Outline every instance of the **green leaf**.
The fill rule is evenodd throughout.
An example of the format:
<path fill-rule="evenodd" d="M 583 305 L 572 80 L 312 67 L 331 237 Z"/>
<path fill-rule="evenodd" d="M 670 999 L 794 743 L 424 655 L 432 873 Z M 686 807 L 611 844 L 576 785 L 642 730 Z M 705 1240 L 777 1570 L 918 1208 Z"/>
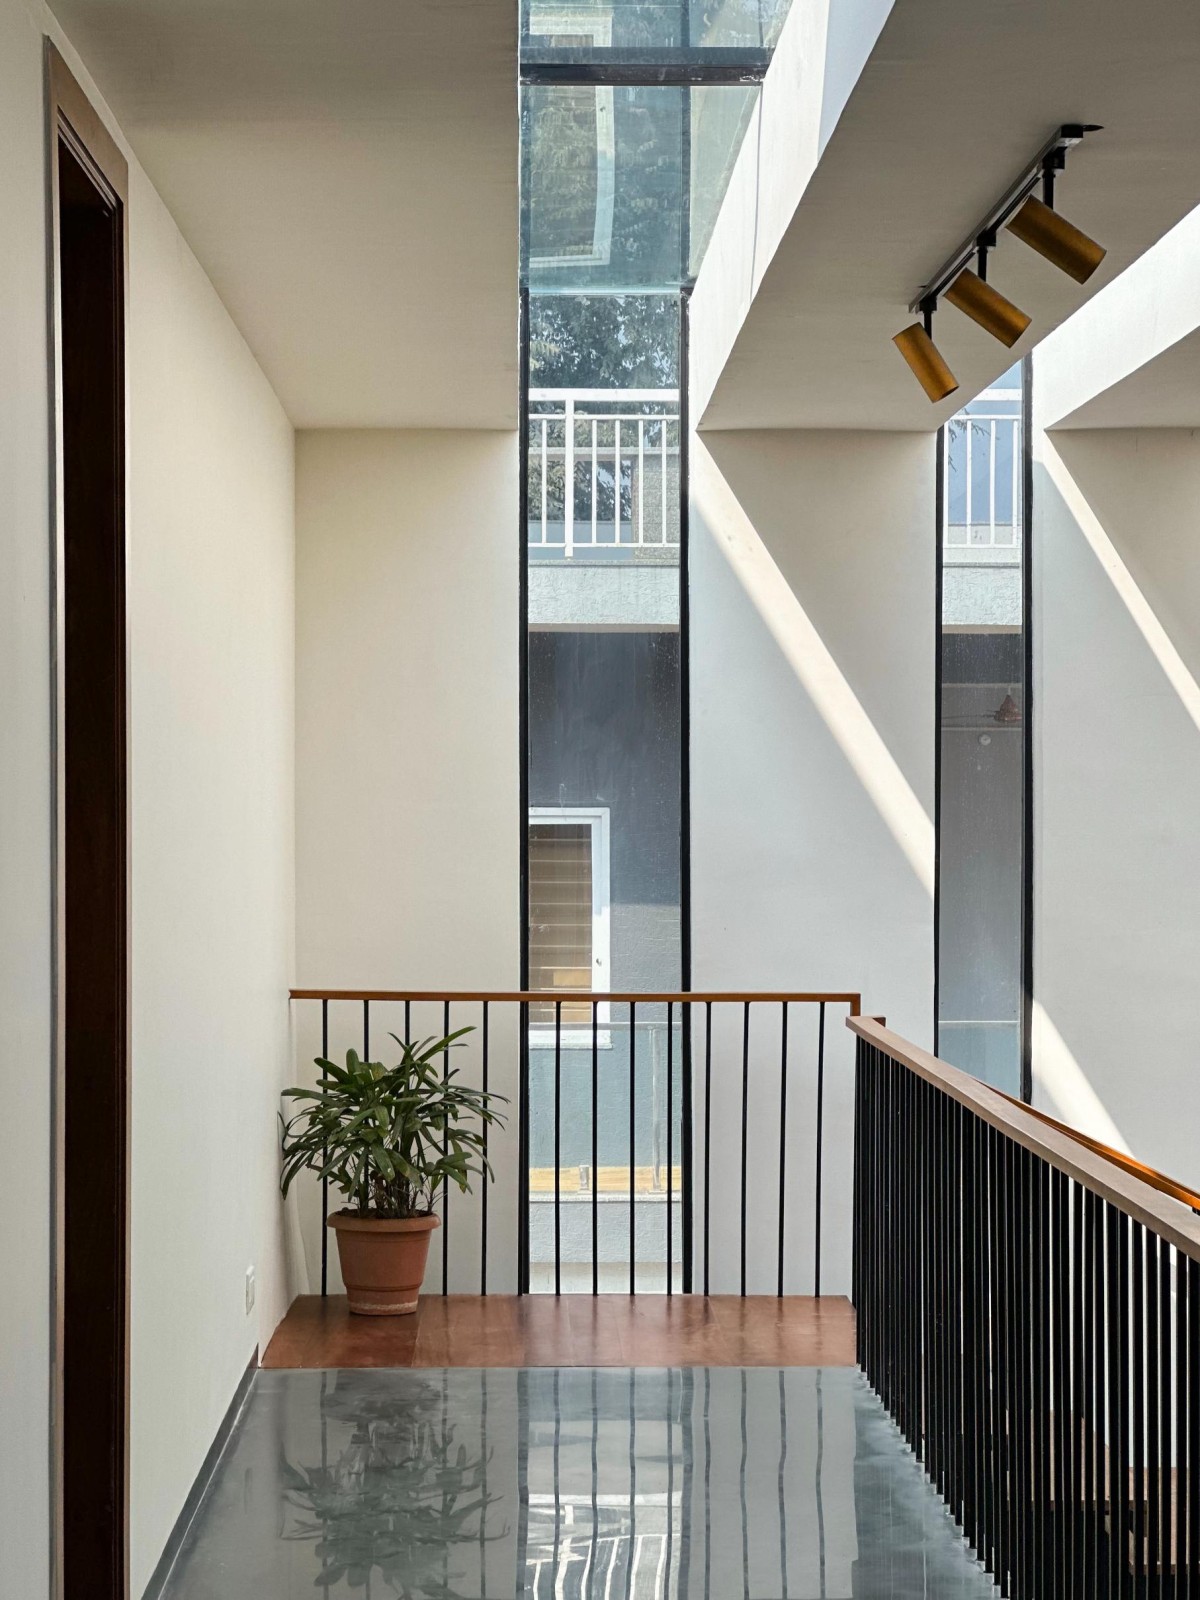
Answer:
<path fill-rule="evenodd" d="M 303 1170 L 328 1179 L 362 1215 L 409 1216 L 428 1209 L 431 1197 L 450 1181 L 466 1192 L 474 1174 L 489 1180 L 492 1169 L 482 1158 L 482 1129 L 487 1125 L 504 1125 L 503 1096 L 490 1095 L 461 1082 L 460 1069 L 447 1066 L 447 1054 L 472 1029 L 462 1028 L 441 1038 L 431 1036 L 414 1044 L 390 1035 L 400 1052 L 394 1065 L 364 1061 L 353 1048 L 347 1051 L 345 1068 L 321 1056 L 314 1062 L 321 1075 L 316 1088 L 302 1085 L 285 1089 L 283 1103 L 295 1108 L 290 1118 L 280 1113 L 281 1189 L 285 1193 Z"/>

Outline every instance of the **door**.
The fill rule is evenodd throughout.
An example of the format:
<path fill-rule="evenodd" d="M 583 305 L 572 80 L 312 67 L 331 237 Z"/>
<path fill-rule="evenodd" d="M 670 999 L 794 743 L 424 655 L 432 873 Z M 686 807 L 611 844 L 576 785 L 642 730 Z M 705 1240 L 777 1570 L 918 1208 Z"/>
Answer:
<path fill-rule="evenodd" d="M 55 395 L 56 807 L 56 1449 L 57 1575 L 60 1593 L 74 1600 L 124 1600 L 128 1590 L 128 1265 L 129 1069 L 128 846 L 126 693 L 125 340 L 125 162 L 52 46 L 49 51 Z"/>

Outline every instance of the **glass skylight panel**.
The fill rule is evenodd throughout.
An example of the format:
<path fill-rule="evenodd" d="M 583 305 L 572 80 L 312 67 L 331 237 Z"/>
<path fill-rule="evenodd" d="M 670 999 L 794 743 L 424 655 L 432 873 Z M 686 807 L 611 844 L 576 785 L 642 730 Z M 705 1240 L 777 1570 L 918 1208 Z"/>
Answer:
<path fill-rule="evenodd" d="M 522 44 L 527 48 L 564 50 L 720 50 L 774 47 L 791 0 L 522 0 Z"/>

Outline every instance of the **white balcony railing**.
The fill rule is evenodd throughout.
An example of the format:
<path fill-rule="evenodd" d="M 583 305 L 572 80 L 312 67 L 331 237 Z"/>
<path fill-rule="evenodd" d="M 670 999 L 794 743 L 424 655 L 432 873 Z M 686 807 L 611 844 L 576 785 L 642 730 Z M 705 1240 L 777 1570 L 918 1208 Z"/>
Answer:
<path fill-rule="evenodd" d="M 946 425 L 944 441 L 944 543 L 947 550 L 966 551 L 981 549 L 1015 554 L 1021 544 L 1022 470 L 1022 440 L 1021 395 L 1019 389 L 990 389 Z"/>
<path fill-rule="evenodd" d="M 528 540 L 531 559 L 570 560 L 582 553 L 602 560 L 676 555 L 679 543 L 679 395 L 676 389 L 585 390 L 545 388 L 530 391 Z"/>

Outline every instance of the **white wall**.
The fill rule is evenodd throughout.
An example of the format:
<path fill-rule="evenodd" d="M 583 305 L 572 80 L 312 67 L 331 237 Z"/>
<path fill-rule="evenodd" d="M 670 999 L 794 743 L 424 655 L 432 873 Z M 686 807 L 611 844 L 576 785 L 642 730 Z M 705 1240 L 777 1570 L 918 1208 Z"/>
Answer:
<path fill-rule="evenodd" d="M 134 1593 L 143 1587 L 256 1344 L 263 1348 L 290 1301 L 277 1184 L 278 1091 L 291 1077 L 287 1000 L 293 954 L 293 432 L 275 397 L 142 172 L 131 173 L 131 715 L 133 870 L 133 1139 L 132 1552 Z M 244 1274 L 252 1264 L 258 1277 L 256 1310 L 245 1314 Z"/>
<path fill-rule="evenodd" d="M 297 437 L 297 845 L 297 984 L 360 987 L 505 986 L 518 976 L 519 917 L 517 436 L 502 432 L 302 431 Z"/>
<path fill-rule="evenodd" d="M 0 208 L 5 219 L 0 258 L 0 547 L 5 578 L 0 589 L 0 742 L 6 753 L 0 820 L 0 1016 L 4 1018 L 5 1044 L 0 1072 L 6 1106 L 0 1129 L 5 1195 L 0 1222 L 0 1526 L 5 1588 L 35 1600 L 49 1587 L 50 1095 L 51 1081 L 50 927 L 49 540 L 44 211 L 45 173 L 40 8 L 14 0 L 0 0 Z"/>
<path fill-rule="evenodd" d="M 1035 1102 L 1187 1182 L 1200 1183 L 1200 1161 L 1194 1133 L 1200 1111 L 1192 1013 L 1195 976 L 1200 964 L 1200 839 L 1196 824 L 1200 762 L 1200 437 L 1190 430 L 1102 430 L 1035 434 L 1035 767 Z"/>
<path fill-rule="evenodd" d="M 505 989 L 519 978 L 518 470 L 517 435 L 505 431 L 301 431 L 297 439 L 297 986 L 408 989 Z M 494 1216 L 514 1216 L 515 1151 L 498 1145 Z M 361 1008 L 333 1008 L 330 1051 L 361 1048 Z M 300 1059 L 310 1060 L 318 1043 L 315 1006 L 297 1006 Z M 513 1036 L 495 1039 L 494 1086 L 511 1089 Z M 320 1234 L 311 1194 L 303 1202 L 310 1269 L 315 1281 Z M 372 1045 L 388 1050 L 387 1029 L 401 1027 L 400 1015 L 376 1008 Z M 414 1017 L 414 1032 L 441 1033 L 440 1006 Z M 512 1261 L 511 1241 L 492 1257 L 498 1288 Z M 464 1255 L 455 1250 L 462 1288 L 473 1287 Z"/>
<path fill-rule="evenodd" d="M 934 448 L 933 435 L 743 432 L 702 434 L 694 447 L 691 532 L 693 984 L 699 989 L 858 990 L 868 1010 L 917 1043 L 929 1045 L 932 1028 L 932 927 L 934 716 Z M 850 1042 L 839 1012 L 830 1012 L 828 1070 L 826 1288 L 847 1289 Z M 797 1217 L 810 1213 L 814 1023 L 811 1018 L 794 1020 L 797 1074 L 789 1122 Z M 761 1248 L 774 1251 L 775 1130 L 760 1101 L 768 1146 L 753 1153 L 756 1188 L 765 1195 Z M 797 1223 L 794 1292 L 810 1292 L 809 1229 Z M 757 1080 L 772 1097 L 778 1080 L 778 1047 L 766 1037 Z M 714 1126 L 735 1127 L 740 1083 L 714 1105 Z M 737 1155 L 723 1166 L 736 1184 Z"/>
<path fill-rule="evenodd" d="M 138 164 L 131 159 L 129 370 L 130 645 L 133 982 L 132 1323 L 132 1588 L 141 1593 L 255 1345 L 265 1341 L 286 1304 L 273 1120 L 279 1087 L 290 1065 L 285 995 L 292 963 L 293 435 L 288 420 Z M 5 670 L 0 722 L 10 752 L 0 839 L 0 980 L 7 1041 L 0 1385 L 0 1534 L 7 1587 L 31 1598 L 48 1592 L 50 1095 L 49 560 L 43 32 L 56 27 L 43 8 L 0 0 L 0 190 L 8 220 L 0 264 L 0 516 L 8 576 L 0 601 Z M 243 1272 L 254 1261 L 260 1278 L 256 1314 L 244 1314 Z M 74 71 L 90 86 L 67 41 L 58 40 Z"/>

